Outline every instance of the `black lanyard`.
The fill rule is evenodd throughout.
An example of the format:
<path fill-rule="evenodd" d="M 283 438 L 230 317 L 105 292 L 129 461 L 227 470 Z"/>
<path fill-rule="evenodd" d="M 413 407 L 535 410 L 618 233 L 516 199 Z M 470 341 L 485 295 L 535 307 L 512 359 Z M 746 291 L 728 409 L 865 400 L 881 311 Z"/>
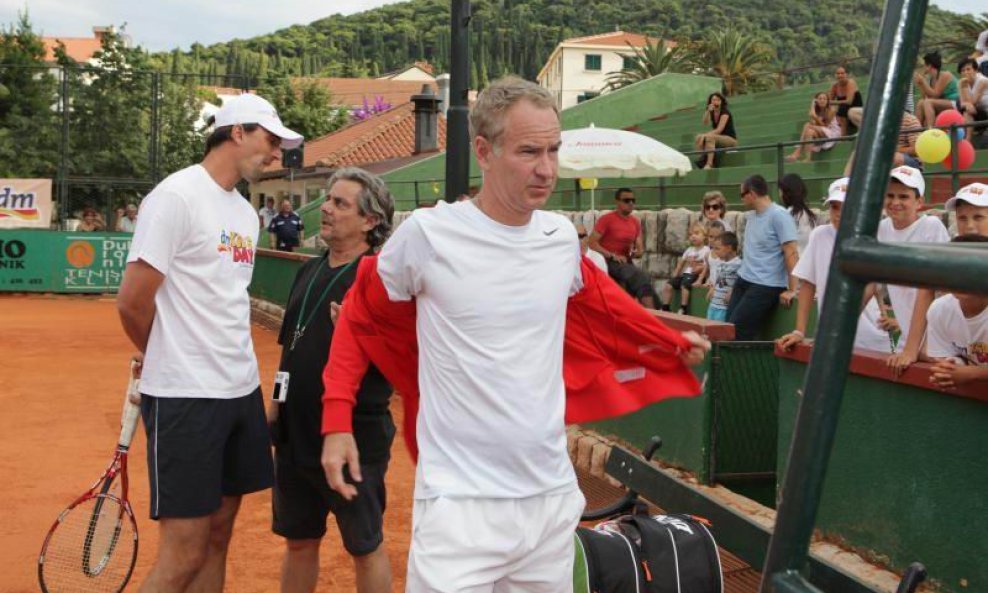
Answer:
<path fill-rule="evenodd" d="M 360 259 L 358 257 L 339 270 L 320 295 L 313 308 L 309 313 L 308 317 L 304 316 L 308 299 L 315 282 L 320 277 L 322 265 L 313 275 L 309 282 L 305 292 L 288 351 L 293 351 L 298 341 L 304 334 L 311 321 L 330 291 L 342 275 Z"/>

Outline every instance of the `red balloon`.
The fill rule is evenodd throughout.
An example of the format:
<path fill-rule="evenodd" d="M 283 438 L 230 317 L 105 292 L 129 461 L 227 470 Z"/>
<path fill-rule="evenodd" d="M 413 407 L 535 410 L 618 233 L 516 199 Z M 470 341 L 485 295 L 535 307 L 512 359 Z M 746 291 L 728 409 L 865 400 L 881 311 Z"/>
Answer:
<path fill-rule="evenodd" d="M 965 170 L 971 167 L 975 160 L 975 150 L 970 141 L 965 139 L 957 142 L 957 146 L 958 170 Z M 952 165 L 952 155 L 948 155 L 946 159 L 942 163 L 945 168 L 950 169 Z"/>
<path fill-rule="evenodd" d="M 951 109 L 940 112 L 935 119 L 935 125 L 938 127 L 947 127 L 953 125 L 960 125 L 964 123 L 964 117 L 960 112 L 954 109 Z"/>

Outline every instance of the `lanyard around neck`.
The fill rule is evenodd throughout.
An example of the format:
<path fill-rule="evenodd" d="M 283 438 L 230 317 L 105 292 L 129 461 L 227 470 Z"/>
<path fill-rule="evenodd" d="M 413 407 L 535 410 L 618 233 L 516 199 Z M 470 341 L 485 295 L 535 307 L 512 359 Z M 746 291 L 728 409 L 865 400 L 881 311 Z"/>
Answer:
<path fill-rule="evenodd" d="M 338 271 L 320 295 L 313 308 L 309 313 L 308 318 L 304 318 L 308 299 L 315 282 L 320 276 L 321 269 L 316 272 L 310 280 L 306 289 L 296 323 L 295 334 L 300 336 L 305 330 L 312 320 L 315 314 L 330 291 L 339 279 L 350 268 L 360 259 L 359 257 L 346 264 L 342 269 Z M 328 254 L 327 256 L 327 265 L 328 263 Z"/>

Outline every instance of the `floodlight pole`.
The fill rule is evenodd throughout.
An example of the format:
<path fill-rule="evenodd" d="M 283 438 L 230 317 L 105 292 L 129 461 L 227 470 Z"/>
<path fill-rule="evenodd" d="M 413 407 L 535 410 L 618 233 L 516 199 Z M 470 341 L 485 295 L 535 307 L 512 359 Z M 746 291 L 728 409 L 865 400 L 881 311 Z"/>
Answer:
<path fill-rule="evenodd" d="M 469 110 L 468 101 L 470 64 L 469 55 L 469 22 L 472 17 L 470 0 L 451 0 L 450 88 L 447 114 L 446 171 L 445 200 L 453 203 L 458 196 L 468 192 L 469 177 L 470 147 L 468 119 Z"/>

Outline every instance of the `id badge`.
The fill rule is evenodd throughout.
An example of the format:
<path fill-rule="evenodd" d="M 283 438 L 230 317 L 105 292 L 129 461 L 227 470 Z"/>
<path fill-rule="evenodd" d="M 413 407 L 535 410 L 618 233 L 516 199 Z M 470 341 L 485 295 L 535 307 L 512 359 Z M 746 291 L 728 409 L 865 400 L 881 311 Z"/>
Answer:
<path fill-rule="evenodd" d="M 275 374 L 274 386 L 272 396 L 272 400 L 283 404 L 287 399 L 290 376 L 288 372 L 280 371 Z"/>

